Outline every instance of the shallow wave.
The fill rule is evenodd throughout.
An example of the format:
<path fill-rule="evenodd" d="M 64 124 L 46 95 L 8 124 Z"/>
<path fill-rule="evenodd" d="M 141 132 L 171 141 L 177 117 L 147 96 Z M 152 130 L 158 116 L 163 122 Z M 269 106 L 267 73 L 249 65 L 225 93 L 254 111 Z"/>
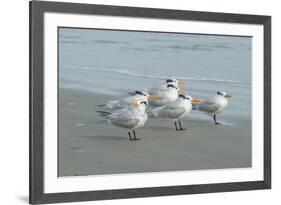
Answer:
<path fill-rule="evenodd" d="M 60 36 L 59 43 L 68 44 L 84 44 L 88 45 L 95 44 L 114 44 L 127 45 L 131 43 L 127 41 L 122 41 L 104 40 L 96 40 L 86 39 L 82 39 L 78 36 Z"/>
<path fill-rule="evenodd" d="M 139 73 L 126 70 L 118 69 L 119 70 L 113 69 L 102 69 L 89 66 L 62 66 L 59 68 L 65 69 L 80 70 L 89 71 L 114 73 L 117 74 L 129 76 L 141 78 L 158 79 L 166 79 L 171 78 L 171 76 L 156 75 L 152 75 L 144 74 Z M 182 80 L 192 81 L 203 82 L 221 83 L 232 84 L 243 84 L 250 85 L 250 83 L 249 82 L 245 82 L 232 80 L 216 79 L 204 78 L 188 77 L 172 76 L 174 78 Z"/>

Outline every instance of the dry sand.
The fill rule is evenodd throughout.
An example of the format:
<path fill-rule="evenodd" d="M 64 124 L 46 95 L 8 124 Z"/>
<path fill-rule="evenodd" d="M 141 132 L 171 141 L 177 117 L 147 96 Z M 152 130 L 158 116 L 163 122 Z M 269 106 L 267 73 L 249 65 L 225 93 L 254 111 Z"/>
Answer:
<path fill-rule="evenodd" d="M 146 126 L 137 130 L 137 137 L 141 139 L 137 141 L 129 141 L 126 130 L 108 125 L 100 120 L 95 111 L 95 105 L 101 104 L 114 97 L 100 94 L 96 94 L 73 90 L 60 88 L 59 93 L 59 157 L 59 176 L 90 175 L 132 173 L 167 171 L 211 169 L 234 168 L 251 167 L 251 132 L 249 128 L 251 124 L 250 120 L 237 120 L 236 125 L 225 125 L 215 126 L 210 119 L 204 121 L 193 119 L 184 120 L 182 125 L 189 130 L 177 132 L 172 122 L 166 120 L 154 119 L 149 119 Z"/>

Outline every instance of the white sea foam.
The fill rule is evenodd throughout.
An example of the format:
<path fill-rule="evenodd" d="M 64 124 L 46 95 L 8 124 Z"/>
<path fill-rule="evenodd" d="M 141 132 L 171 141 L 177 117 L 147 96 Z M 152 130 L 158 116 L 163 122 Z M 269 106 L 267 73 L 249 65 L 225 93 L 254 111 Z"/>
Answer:
<path fill-rule="evenodd" d="M 152 75 L 139 73 L 122 69 L 102 69 L 90 66 L 62 66 L 59 68 L 64 69 L 83 70 L 87 71 L 102 72 L 107 72 L 112 73 L 129 76 L 141 78 L 158 79 L 166 79 L 171 78 L 171 76 L 157 75 Z M 192 77 L 172 76 L 173 78 L 190 81 L 205 82 L 221 83 L 232 84 L 241 84 L 250 85 L 250 83 L 249 82 L 245 82 L 233 80 L 217 79 L 203 78 L 205 77 L 200 78 Z"/>

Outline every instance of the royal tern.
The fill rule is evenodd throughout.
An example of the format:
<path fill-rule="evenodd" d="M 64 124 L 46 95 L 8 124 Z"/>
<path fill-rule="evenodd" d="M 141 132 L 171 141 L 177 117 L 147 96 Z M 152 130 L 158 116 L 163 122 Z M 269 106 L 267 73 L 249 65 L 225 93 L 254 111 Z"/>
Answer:
<path fill-rule="evenodd" d="M 98 109 L 109 110 L 115 110 L 124 108 L 129 106 L 135 101 L 140 101 L 138 100 L 144 101 L 148 101 L 148 99 L 156 99 L 157 97 L 158 96 L 148 94 L 147 92 L 141 91 L 137 91 L 129 93 L 131 96 L 126 97 L 116 100 L 112 100 L 107 102 L 106 104 L 98 105 Z"/>
<path fill-rule="evenodd" d="M 130 105 L 132 106 L 128 107 L 118 110 L 112 111 L 114 112 L 108 111 L 97 111 L 104 120 L 109 124 L 114 126 L 123 128 L 128 130 L 129 139 L 132 140 L 137 140 L 136 135 L 135 129 L 142 127 L 146 122 L 148 117 L 147 116 L 145 111 L 148 104 L 147 101 L 139 100 L 140 101 L 135 101 Z M 133 132 L 133 136 L 132 138 L 131 132 Z"/>
<path fill-rule="evenodd" d="M 219 124 L 216 119 L 216 115 L 222 113 L 228 104 L 228 98 L 232 97 L 231 96 L 225 92 L 222 92 L 218 91 L 216 96 L 211 99 L 202 101 L 203 102 L 196 103 L 193 105 L 193 109 L 201 111 L 213 117 L 214 122 L 217 126 Z"/>
<path fill-rule="evenodd" d="M 151 89 L 149 90 L 149 94 L 152 95 L 157 96 L 157 98 L 151 99 L 149 99 L 149 105 L 156 106 L 162 106 L 171 102 L 175 101 L 178 97 L 179 94 L 185 94 L 186 91 L 182 90 L 176 85 L 168 83 L 166 86 L 166 89 Z"/>
<path fill-rule="evenodd" d="M 192 102 L 200 102 L 200 100 L 195 98 L 190 97 L 192 96 L 188 96 L 181 94 L 180 94 L 177 100 L 167 104 L 161 107 L 156 108 L 152 110 L 153 115 L 156 117 L 172 120 L 174 121 L 175 127 L 177 131 L 184 130 L 186 129 L 182 128 L 182 127 L 180 119 L 181 118 L 192 111 Z M 178 121 L 179 127 L 178 129 L 177 123 Z"/>

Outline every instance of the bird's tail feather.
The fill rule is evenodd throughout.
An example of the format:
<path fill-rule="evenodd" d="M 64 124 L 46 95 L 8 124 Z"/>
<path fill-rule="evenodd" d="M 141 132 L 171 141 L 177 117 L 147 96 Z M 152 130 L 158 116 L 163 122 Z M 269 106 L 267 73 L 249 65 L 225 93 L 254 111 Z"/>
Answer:
<path fill-rule="evenodd" d="M 99 115 L 102 119 L 107 120 L 108 119 L 110 114 L 111 114 L 111 112 L 99 110 L 95 111 L 100 114 Z"/>
<path fill-rule="evenodd" d="M 110 115 L 112 113 L 110 112 L 101 110 L 97 110 L 96 112 L 102 114 Z"/>

